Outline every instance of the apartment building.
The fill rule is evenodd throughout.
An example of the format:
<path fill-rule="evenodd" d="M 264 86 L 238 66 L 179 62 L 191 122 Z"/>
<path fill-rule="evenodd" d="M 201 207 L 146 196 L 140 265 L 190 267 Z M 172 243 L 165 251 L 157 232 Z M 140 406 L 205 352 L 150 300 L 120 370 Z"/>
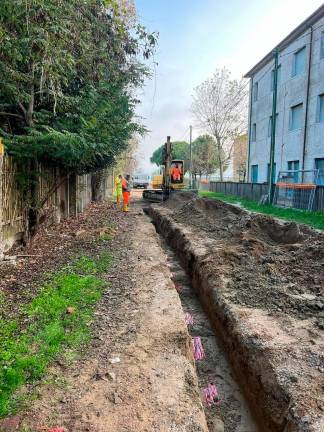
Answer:
<path fill-rule="evenodd" d="M 274 74 L 274 50 L 278 51 L 277 88 L 277 103 L 275 129 L 274 165 L 273 182 L 277 177 L 280 170 L 319 170 L 318 183 L 324 185 L 324 4 L 303 22 L 247 73 L 246 77 L 250 78 L 250 92 L 249 123 L 247 168 L 249 181 L 261 183 L 269 181 L 269 174 L 273 103 L 273 93 L 275 85 Z"/>

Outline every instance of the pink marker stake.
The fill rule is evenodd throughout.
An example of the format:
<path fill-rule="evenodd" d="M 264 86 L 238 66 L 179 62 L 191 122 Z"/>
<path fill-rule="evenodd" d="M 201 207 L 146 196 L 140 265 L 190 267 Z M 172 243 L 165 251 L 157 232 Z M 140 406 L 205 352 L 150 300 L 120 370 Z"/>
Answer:
<path fill-rule="evenodd" d="M 209 383 L 207 388 L 203 389 L 203 396 L 208 407 L 210 408 L 219 404 L 219 397 L 217 388 L 213 383 Z"/>
<path fill-rule="evenodd" d="M 189 313 L 187 313 L 189 312 L 185 313 L 185 321 L 188 326 L 191 325 L 189 326 L 193 326 L 195 323 L 193 316 Z"/>
<path fill-rule="evenodd" d="M 48 432 L 66 432 L 65 428 L 59 427 L 56 427 L 49 429 Z"/>
<path fill-rule="evenodd" d="M 205 358 L 205 354 L 200 337 L 194 337 L 192 340 L 193 348 L 193 352 L 195 360 L 202 360 Z"/>
<path fill-rule="evenodd" d="M 175 288 L 179 294 L 180 293 L 182 292 L 182 287 L 179 283 L 175 281 L 174 283 L 175 287 Z"/>

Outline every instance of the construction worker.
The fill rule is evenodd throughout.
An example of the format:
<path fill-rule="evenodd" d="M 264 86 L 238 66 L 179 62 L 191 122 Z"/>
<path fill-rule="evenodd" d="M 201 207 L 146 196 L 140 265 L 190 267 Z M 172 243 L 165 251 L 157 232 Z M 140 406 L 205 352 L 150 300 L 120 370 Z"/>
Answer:
<path fill-rule="evenodd" d="M 171 168 L 171 174 L 173 181 L 177 182 L 181 181 L 181 170 L 178 164 L 177 164 Z"/>
<path fill-rule="evenodd" d="M 130 182 L 130 175 L 126 175 L 126 177 L 122 179 L 122 185 L 123 203 L 123 209 L 121 209 L 125 212 L 128 212 L 128 206 L 129 202 L 131 185 Z"/>
<path fill-rule="evenodd" d="M 122 195 L 122 182 L 123 178 L 121 174 L 120 174 L 116 177 L 115 181 L 116 197 L 116 202 L 118 205 L 121 201 Z"/>

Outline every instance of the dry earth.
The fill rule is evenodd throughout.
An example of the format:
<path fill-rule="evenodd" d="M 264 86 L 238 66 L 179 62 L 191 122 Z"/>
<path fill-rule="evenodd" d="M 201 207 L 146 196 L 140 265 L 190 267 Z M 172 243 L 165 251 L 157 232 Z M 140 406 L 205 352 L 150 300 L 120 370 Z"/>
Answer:
<path fill-rule="evenodd" d="M 7 266 L 2 268 L 2 286 L 11 300 L 18 304 L 31 298 L 37 291 L 37 281 L 44 269 L 53 269 L 77 253 L 103 246 L 114 252 L 114 265 L 107 275 L 107 287 L 95 314 L 92 343 L 79 359 L 71 364 L 59 359 L 49 370 L 47 382 L 39 383 L 37 387 L 39 397 L 27 411 L 0 422 L 0 430 L 4 432 L 17 431 L 46 431 L 54 427 L 64 427 L 67 432 L 91 431 L 102 432 L 135 432 L 140 431 L 155 432 L 206 432 L 207 427 L 199 392 L 193 361 L 189 336 L 179 298 L 170 277 L 170 273 L 154 227 L 144 215 L 140 206 L 134 205 L 131 212 L 126 216 L 109 204 L 93 205 L 84 215 L 40 233 L 37 240 L 24 253 L 41 255 L 42 269 L 37 264 L 37 259 L 20 260 L 15 270 Z M 116 229 L 115 238 L 107 243 L 93 241 L 101 230 L 112 226 Z M 16 305 L 10 313 L 14 316 Z"/>

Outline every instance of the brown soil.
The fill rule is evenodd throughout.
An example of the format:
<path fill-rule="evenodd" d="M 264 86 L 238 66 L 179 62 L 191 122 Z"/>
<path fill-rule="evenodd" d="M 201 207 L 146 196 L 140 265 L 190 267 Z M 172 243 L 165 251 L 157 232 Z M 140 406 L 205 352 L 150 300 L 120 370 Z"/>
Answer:
<path fill-rule="evenodd" d="M 166 205 L 155 207 L 151 213 L 160 231 L 177 251 L 192 277 L 194 285 L 223 343 L 227 353 L 252 405 L 257 412 L 264 430 L 277 431 L 324 431 L 323 365 L 323 335 L 324 235 L 307 227 L 285 223 L 266 216 L 249 213 L 237 207 L 213 200 L 201 199 L 183 194 L 177 194 Z"/>
<path fill-rule="evenodd" d="M 140 206 L 133 204 L 131 213 L 124 215 L 110 204 L 99 204 L 91 207 L 84 215 L 39 234 L 37 238 L 24 254 L 38 254 L 42 257 L 26 259 L 10 270 L 1 268 L 7 300 L 7 312 L 13 315 L 20 304 L 34 296 L 43 271 L 56 269 L 69 258 L 88 251 L 94 253 L 103 246 L 114 253 L 114 265 L 107 275 L 107 288 L 95 313 L 96 319 L 92 326 L 93 338 L 91 345 L 76 360 L 67 362 L 63 356 L 52 365 L 45 380 L 36 385 L 38 399 L 25 411 L 12 418 L 0 421 L 0 430 L 4 432 L 17 431 L 47 431 L 52 427 L 64 427 L 67 432 L 91 431 L 104 432 L 153 432 L 206 432 L 207 428 L 191 353 L 190 339 L 185 323 L 180 301 L 171 281 L 165 255 L 160 246 L 158 237 L 153 226 L 143 214 Z M 116 230 L 113 241 L 98 242 L 98 232 L 112 224 Z"/>

